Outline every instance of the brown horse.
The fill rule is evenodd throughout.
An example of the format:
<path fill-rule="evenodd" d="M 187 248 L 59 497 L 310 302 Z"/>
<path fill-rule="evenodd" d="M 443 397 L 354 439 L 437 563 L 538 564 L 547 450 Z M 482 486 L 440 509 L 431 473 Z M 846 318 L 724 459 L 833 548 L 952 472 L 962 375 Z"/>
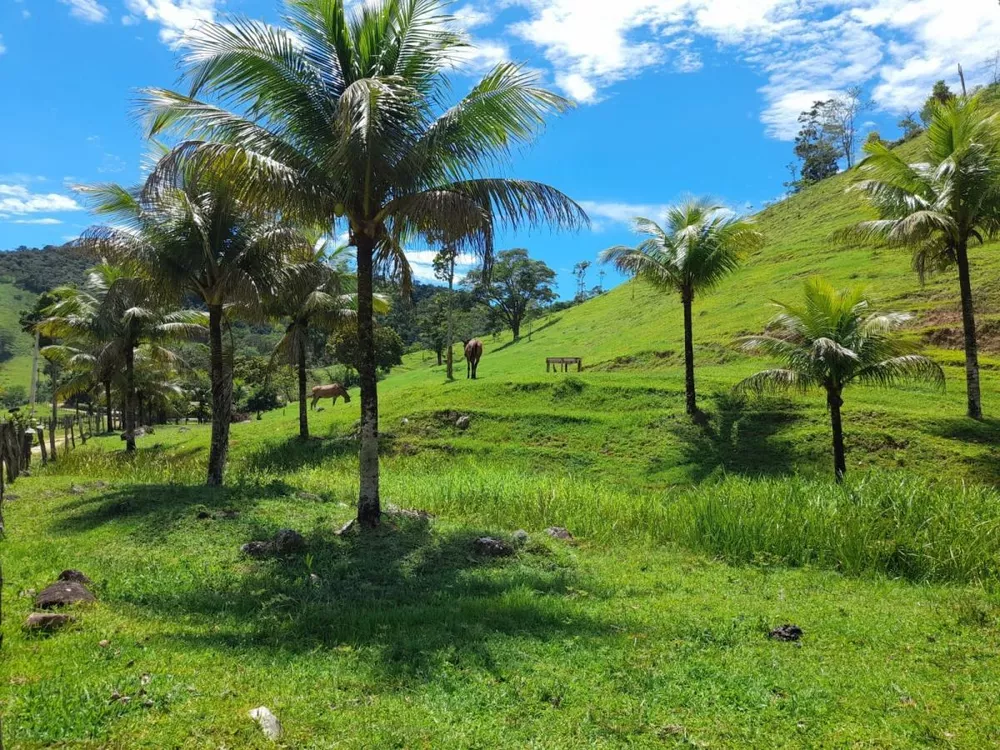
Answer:
<path fill-rule="evenodd" d="M 483 345 L 480 340 L 473 338 L 465 344 L 464 351 L 467 364 L 467 378 L 476 379 L 478 366 L 483 353 Z"/>
<path fill-rule="evenodd" d="M 324 398 L 332 398 L 335 405 L 338 397 L 343 396 L 345 403 L 350 403 L 351 400 L 347 389 L 337 382 L 332 384 L 316 386 L 312 388 L 312 398 L 311 409 L 315 409 L 318 401 Z"/>

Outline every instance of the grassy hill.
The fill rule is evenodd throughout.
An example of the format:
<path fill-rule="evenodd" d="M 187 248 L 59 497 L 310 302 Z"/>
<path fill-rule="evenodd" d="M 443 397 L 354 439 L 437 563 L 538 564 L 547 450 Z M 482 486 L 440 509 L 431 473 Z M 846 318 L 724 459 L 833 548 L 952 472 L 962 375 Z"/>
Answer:
<path fill-rule="evenodd" d="M 1000 711 L 1000 498 L 1000 420 L 966 420 L 958 334 L 957 284 L 947 275 L 920 286 L 905 255 L 834 247 L 828 234 L 864 213 L 841 175 L 767 210 L 758 217 L 769 243 L 716 292 L 695 302 L 698 374 L 705 423 L 684 417 L 680 302 L 633 283 L 542 321 L 523 341 L 488 340 L 478 380 L 448 382 L 428 354 L 413 354 L 380 385 L 384 499 L 388 507 L 427 509 L 435 519 L 391 512 L 377 534 L 335 536 L 356 498 L 358 398 L 312 413 L 312 441 L 297 441 L 295 405 L 233 427 L 228 489 L 202 488 L 208 445 L 207 425 L 158 427 L 129 461 L 117 437 L 99 438 L 15 484 L 4 541 L 4 663 L 0 689 L 6 737 L 13 747 L 268 747 L 246 711 L 267 704 L 284 722 L 288 748 L 992 747 L 1000 743 L 995 717 Z M 948 369 L 948 391 L 854 389 L 844 396 L 850 481 L 842 488 L 832 484 L 827 414 L 818 394 L 747 402 L 732 398 L 731 385 L 766 364 L 733 350 L 733 337 L 760 329 L 769 317 L 768 299 L 796 299 L 803 279 L 818 272 L 837 284 L 864 283 L 885 306 L 918 313 L 913 331 Z M 41 638 L 20 631 L 32 596 L 66 567 L 89 573 L 99 600 L 63 632 Z M 998 259 L 995 244 L 973 251 L 983 347 L 985 413 L 1000 414 L 996 341 Z M 290 526 L 306 535 L 307 552 L 261 561 L 240 555 L 240 545 Z M 487 533 L 508 539 L 519 527 L 531 537 L 511 558 L 487 561 L 473 553 L 473 540 Z M 545 373 L 545 356 L 583 356 L 583 373 Z M 806 634 L 797 645 L 767 639 L 770 628 L 795 622 Z M 547 525 L 567 526 L 578 539 L 569 545 L 546 536 Z M 455 426 L 459 413 L 472 417 L 467 431 Z"/>
<path fill-rule="evenodd" d="M 10 283 L 0 283 L 0 330 L 12 332 L 15 341 L 12 358 L 0 363 L 0 390 L 15 385 L 24 387 L 26 391 L 30 387 L 33 341 L 31 337 L 21 331 L 18 320 L 20 312 L 31 307 L 36 299 L 36 295 Z"/>

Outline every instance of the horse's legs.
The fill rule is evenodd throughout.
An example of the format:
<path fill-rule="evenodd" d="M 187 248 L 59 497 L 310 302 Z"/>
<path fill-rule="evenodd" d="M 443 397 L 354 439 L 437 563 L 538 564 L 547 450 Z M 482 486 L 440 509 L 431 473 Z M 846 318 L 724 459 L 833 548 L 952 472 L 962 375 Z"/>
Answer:
<path fill-rule="evenodd" d="M 318 396 L 313 396 L 311 404 L 311 410 L 315 410 L 317 402 L 318 402 L 319 398 Z"/>

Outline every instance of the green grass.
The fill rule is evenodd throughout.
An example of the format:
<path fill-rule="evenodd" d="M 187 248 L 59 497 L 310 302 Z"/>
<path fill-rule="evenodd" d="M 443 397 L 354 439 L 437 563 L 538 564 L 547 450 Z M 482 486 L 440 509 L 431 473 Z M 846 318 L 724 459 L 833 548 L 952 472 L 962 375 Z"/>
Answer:
<path fill-rule="evenodd" d="M 351 517 L 356 490 L 357 444 L 350 437 L 359 399 L 312 414 L 313 441 L 297 442 L 295 406 L 233 428 L 229 489 L 201 488 L 208 448 L 207 426 L 160 428 L 142 439 L 136 460 L 125 459 L 118 438 L 99 439 L 18 483 L 6 512 L 2 695 L 5 737 L 12 747 L 266 747 L 245 713 L 261 703 L 275 710 L 287 728 L 286 746 L 299 748 L 856 747 L 988 747 L 1000 744 L 1000 630 L 999 419 L 966 420 L 958 328 L 957 283 L 946 275 L 920 288 L 904 254 L 835 249 L 825 238 L 862 213 L 839 176 L 764 212 L 759 219 L 770 243 L 717 292 L 696 302 L 697 373 L 705 419 L 695 423 L 684 417 L 680 303 L 632 284 L 537 323 L 529 341 L 487 340 L 479 380 L 448 383 L 428 355 L 413 354 L 380 385 L 384 501 L 437 514 L 429 524 L 396 516 L 379 534 L 338 537 L 332 531 Z M 950 377 L 946 395 L 922 388 L 846 391 L 847 487 L 833 486 L 827 413 L 818 394 L 747 402 L 731 396 L 731 385 L 765 365 L 733 350 L 732 339 L 765 324 L 768 298 L 794 299 L 812 272 L 842 284 L 863 282 L 885 306 L 919 313 L 913 335 L 927 338 Z M 18 626 L 32 606 L 26 590 L 40 588 L 69 566 L 91 574 L 99 600 L 71 628 L 48 637 L 27 636 Z M 977 303 L 983 325 L 985 411 L 1000 415 L 996 295 L 1000 264 L 995 245 L 974 251 Z M 243 559 L 238 546 L 287 526 L 301 530 L 309 540 L 309 553 L 266 562 Z M 531 532 L 531 542 L 510 559 L 487 563 L 471 554 L 472 539 L 486 533 L 508 536 L 519 527 Z M 584 373 L 545 374 L 544 358 L 582 355 Z M 766 631 L 788 621 L 805 629 L 800 645 L 770 641 Z M 566 525 L 580 540 L 572 546 L 546 538 L 544 527 Z M 199 510 L 239 509 L 233 520 L 198 519 Z M 458 413 L 472 416 L 467 432 L 453 425 Z"/>
<path fill-rule="evenodd" d="M 20 312 L 31 307 L 37 296 L 9 283 L 0 283 L 0 330 L 10 331 L 14 337 L 13 357 L 0 364 L 0 390 L 15 385 L 23 386 L 26 390 L 30 387 L 33 339 L 21 331 L 18 320 Z"/>

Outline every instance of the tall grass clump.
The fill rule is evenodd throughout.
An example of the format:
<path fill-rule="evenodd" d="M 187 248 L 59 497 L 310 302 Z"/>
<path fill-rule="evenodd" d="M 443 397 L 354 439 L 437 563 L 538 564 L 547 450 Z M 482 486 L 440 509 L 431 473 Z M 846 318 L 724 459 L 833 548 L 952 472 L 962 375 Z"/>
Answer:
<path fill-rule="evenodd" d="M 671 501 L 675 540 L 695 549 L 706 551 L 738 564 L 770 559 L 788 565 L 812 565 L 833 568 L 851 575 L 876 573 L 918 581 L 990 582 L 1000 573 L 1000 495 L 988 488 L 938 483 L 906 475 L 874 472 L 842 486 L 796 478 L 774 479 L 728 478 L 716 485 L 705 485 L 682 494 Z"/>

